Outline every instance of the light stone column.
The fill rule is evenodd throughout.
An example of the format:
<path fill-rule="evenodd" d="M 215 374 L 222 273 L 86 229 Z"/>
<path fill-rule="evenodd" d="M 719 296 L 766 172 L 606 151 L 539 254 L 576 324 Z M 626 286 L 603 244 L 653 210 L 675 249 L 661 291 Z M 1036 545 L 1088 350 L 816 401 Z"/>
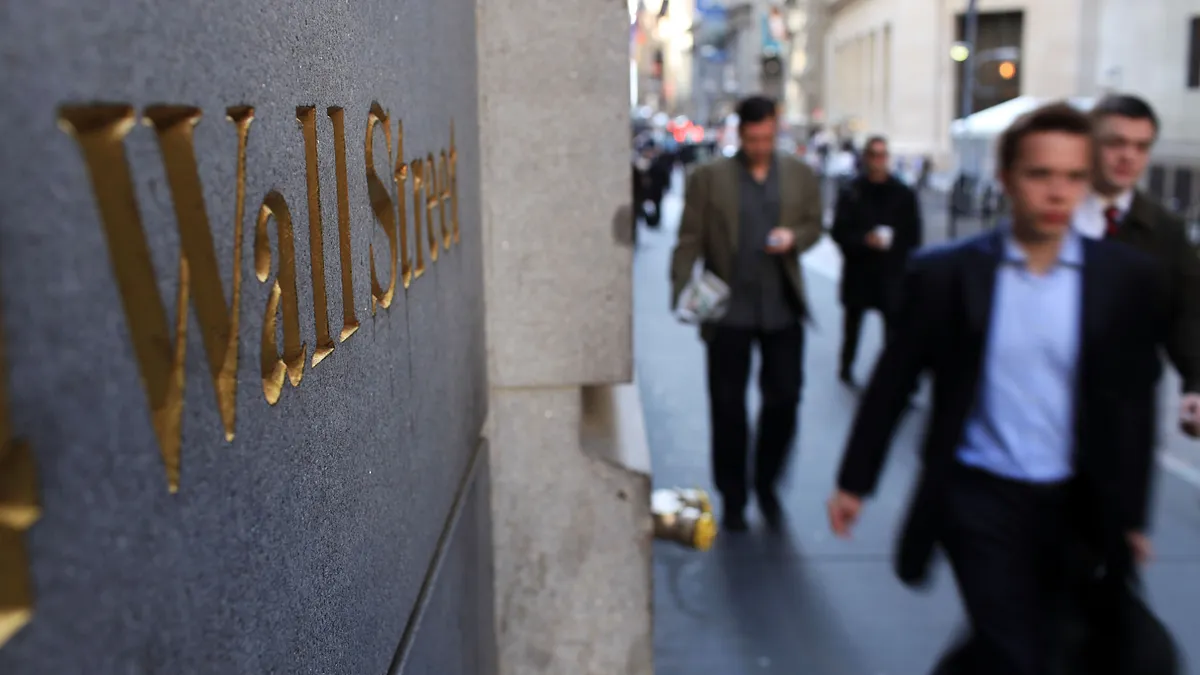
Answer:
<path fill-rule="evenodd" d="M 857 39 L 858 67 L 857 73 L 858 81 L 858 104 L 856 108 L 856 115 L 860 121 L 860 135 L 862 129 L 869 128 L 872 114 L 872 100 L 871 96 L 872 78 L 872 58 L 869 32 L 862 32 Z"/>
<path fill-rule="evenodd" d="M 630 177 L 629 67 L 628 60 L 629 17 L 625 3 L 578 0 L 477 0 L 481 179 L 488 364 L 490 384 L 488 434 L 491 454 L 496 626 L 501 675 L 652 673 L 649 464 L 637 392 L 632 380 L 631 249 L 628 244 Z"/>
<path fill-rule="evenodd" d="M 870 27 L 865 38 L 867 54 L 866 74 L 867 84 L 866 88 L 867 94 L 867 102 L 864 131 L 869 134 L 877 132 L 880 118 L 879 108 L 880 104 L 879 91 L 878 30 L 874 27 Z"/>
<path fill-rule="evenodd" d="M 851 71 L 850 75 L 852 96 L 851 113 L 852 118 L 862 120 L 865 116 L 865 72 L 864 41 L 861 34 L 857 34 L 852 38 L 851 59 Z"/>

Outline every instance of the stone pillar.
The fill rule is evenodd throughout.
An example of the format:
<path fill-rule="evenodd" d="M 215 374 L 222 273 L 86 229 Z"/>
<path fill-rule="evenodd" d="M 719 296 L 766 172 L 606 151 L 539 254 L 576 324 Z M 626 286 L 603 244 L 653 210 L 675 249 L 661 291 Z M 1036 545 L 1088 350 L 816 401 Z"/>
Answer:
<path fill-rule="evenodd" d="M 494 471 L 492 493 L 497 636 L 501 674 L 563 673 L 604 675 L 652 673 L 649 470 L 639 404 L 632 379 L 631 250 L 627 245 L 630 192 L 630 130 L 627 107 L 629 18 L 625 3 L 572 0 L 477 0 L 481 176 L 488 367 L 490 381 L 488 434 Z"/>

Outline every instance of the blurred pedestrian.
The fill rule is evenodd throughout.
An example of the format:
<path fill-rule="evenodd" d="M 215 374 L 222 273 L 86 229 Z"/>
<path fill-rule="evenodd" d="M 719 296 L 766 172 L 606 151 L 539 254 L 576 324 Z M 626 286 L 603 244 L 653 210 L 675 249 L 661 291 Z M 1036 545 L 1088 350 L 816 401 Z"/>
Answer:
<path fill-rule="evenodd" d="M 810 168 L 794 157 L 776 152 L 777 126 L 775 102 L 761 97 L 750 97 L 738 105 L 740 150 L 734 155 L 698 167 L 687 181 L 684 210 L 671 265 L 674 304 L 692 278 L 697 261 L 730 287 L 728 311 L 717 321 L 701 325 L 701 335 L 707 346 L 708 385 L 712 419 L 712 466 L 715 484 L 723 499 L 725 529 L 746 530 L 745 509 L 749 499 L 747 474 L 749 433 L 746 402 L 752 350 L 757 344 L 761 357 L 759 384 L 763 399 L 757 426 L 753 478 L 759 509 L 770 528 L 778 528 L 784 514 L 775 489 L 793 445 L 803 378 L 804 326 L 808 311 L 798 257 L 822 237 L 822 209 L 818 181 Z"/>
<path fill-rule="evenodd" d="M 840 299 L 843 306 L 843 337 L 839 365 L 839 378 L 847 385 L 854 386 L 853 367 L 858 349 L 863 319 L 869 309 L 881 313 L 888 334 L 894 327 L 904 269 L 910 253 L 922 245 L 922 221 L 916 193 L 889 171 L 889 150 L 886 138 L 875 136 L 868 140 L 864 148 L 864 172 L 852 180 L 838 193 L 831 235 L 843 254 L 843 264 L 840 285 Z"/>
<path fill-rule="evenodd" d="M 1087 193 L 1093 148 L 1091 120 L 1067 104 L 1053 104 L 1020 117 L 998 141 L 998 172 L 1011 203 L 1012 220 L 996 230 L 915 255 L 910 265 L 897 325 L 865 392 L 845 451 L 828 514 L 833 532 L 846 538 L 858 519 L 864 499 L 875 490 L 908 394 L 923 371 L 934 377 L 932 412 L 924 438 L 921 473 L 896 556 L 898 576 L 908 584 L 924 583 L 934 548 L 940 546 L 949 559 L 971 628 L 970 641 L 939 666 L 938 673 L 970 675 L 1047 675 L 1068 642 L 1060 630 L 1065 608 L 1084 601 L 1065 590 L 1083 582 L 1104 590 L 1087 595 L 1088 628 L 1105 639 L 1092 642 L 1087 656 L 1105 658 L 1103 668 L 1074 666 L 1065 673 L 1142 673 L 1119 669 L 1130 607 L 1145 611 L 1128 590 L 1135 563 L 1151 554 L 1146 530 L 1157 418 L 1154 399 L 1161 369 L 1157 347 L 1166 329 L 1166 311 L 1159 299 L 1154 262 L 1127 246 L 1081 238 L 1071 227 L 1071 214 Z M 1073 560 L 1076 542 L 1082 542 L 1098 557 Z"/>
<path fill-rule="evenodd" d="M 661 205 L 664 194 L 669 186 L 674 157 L 651 140 L 644 140 L 638 149 L 633 163 L 634 177 L 634 201 L 636 218 L 652 228 L 657 228 L 661 220 Z"/>
<path fill-rule="evenodd" d="M 1200 254 L 1190 240 L 1183 220 L 1136 187 L 1149 163 L 1151 150 L 1158 136 L 1160 122 L 1149 103 L 1133 95 L 1111 95 L 1100 100 L 1091 111 L 1098 142 L 1092 192 L 1076 212 L 1075 227 L 1083 236 L 1112 239 L 1131 245 L 1152 255 L 1158 261 L 1162 293 L 1169 303 L 1172 325 L 1166 344 L 1167 353 L 1181 376 L 1183 388 L 1179 418 L 1181 429 L 1192 437 L 1200 436 Z"/>
<path fill-rule="evenodd" d="M 844 187 L 855 177 L 858 172 L 859 159 L 852 141 L 847 140 L 842 143 L 840 149 L 831 157 L 829 174 L 834 180 L 838 190 Z"/>

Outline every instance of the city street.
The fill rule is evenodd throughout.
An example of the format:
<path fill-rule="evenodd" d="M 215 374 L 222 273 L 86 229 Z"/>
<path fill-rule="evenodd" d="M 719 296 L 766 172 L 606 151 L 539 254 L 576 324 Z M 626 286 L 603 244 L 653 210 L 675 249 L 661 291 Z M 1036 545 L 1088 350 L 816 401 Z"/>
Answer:
<path fill-rule="evenodd" d="M 827 530 L 824 507 L 857 397 L 835 379 L 841 316 L 835 293 L 840 261 L 836 250 L 826 238 L 805 258 L 806 280 L 816 322 L 808 331 L 806 379 L 798 444 L 782 493 L 789 520 L 785 537 L 763 535 L 757 514 L 750 510 L 751 532 L 720 535 L 712 551 L 700 553 L 658 541 L 655 550 L 655 656 L 659 675 L 732 675 L 770 673 L 793 675 L 923 675 L 961 626 L 962 618 L 949 570 L 939 563 L 932 588 L 922 594 L 903 588 L 891 573 L 891 549 L 916 465 L 916 446 L 925 415 L 920 409 L 910 415 L 899 431 L 879 494 L 870 502 L 852 541 L 835 540 Z M 668 261 L 680 210 L 678 174 L 674 191 L 664 203 L 663 229 L 641 231 L 635 258 L 635 353 L 657 487 L 698 486 L 712 489 L 708 463 L 708 418 L 703 347 L 694 328 L 678 324 L 668 312 Z M 1200 470 L 1200 445 L 1181 438 L 1166 420 L 1154 533 L 1157 557 L 1146 574 L 1150 598 L 1181 646 L 1192 645 L 1187 674 L 1200 675 Z M 868 324 L 856 373 L 865 380 L 880 342 L 881 326 L 874 317 Z M 944 227 L 944 218 L 927 213 L 930 228 Z M 757 407 L 757 393 L 751 385 L 750 408 Z"/>

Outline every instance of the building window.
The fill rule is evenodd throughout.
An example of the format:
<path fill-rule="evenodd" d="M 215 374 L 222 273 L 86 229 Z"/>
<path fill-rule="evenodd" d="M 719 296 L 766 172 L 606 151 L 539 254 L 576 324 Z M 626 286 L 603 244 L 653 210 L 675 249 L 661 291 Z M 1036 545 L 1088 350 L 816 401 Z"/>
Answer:
<path fill-rule="evenodd" d="M 1021 50 L 1023 39 L 1023 12 L 982 12 L 977 15 L 977 43 L 971 63 L 975 75 L 971 109 L 972 113 L 989 108 L 1020 96 L 1022 79 Z M 965 82 L 966 63 L 959 63 L 956 69 L 955 98 L 954 103 L 955 117 L 961 117 L 964 112 L 961 108 L 962 92 Z M 960 42 L 965 39 L 965 17 L 959 14 L 954 38 Z"/>
<path fill-rule="evenodd" d="M 1196 16 L 1191 19 L 1189 37 L 1188 78 L 1187 85 L 1189 89 L 1200 89 L 1200 16 Z"/>
<path fill-rule="evenodd" d="M 1162 201 L 1166 196 L 1166 180 L 1167 176 L 1165 168 L 1160 165 L 1152 165 L 1148 173 L 1148 181 L 1147 190 L 1150 195 L 1157 200 Z"/>
<path fill-rule="evenodd" d="M 1193 172 L 1190 168 L 1182 167 L 1177 169 L 1175 179 L 1173 199 L 1176 211 L 1185 212 L 1189 211 L 1194 207 L 1192 190 L 1194 181 L 1194 176 Z"/>

